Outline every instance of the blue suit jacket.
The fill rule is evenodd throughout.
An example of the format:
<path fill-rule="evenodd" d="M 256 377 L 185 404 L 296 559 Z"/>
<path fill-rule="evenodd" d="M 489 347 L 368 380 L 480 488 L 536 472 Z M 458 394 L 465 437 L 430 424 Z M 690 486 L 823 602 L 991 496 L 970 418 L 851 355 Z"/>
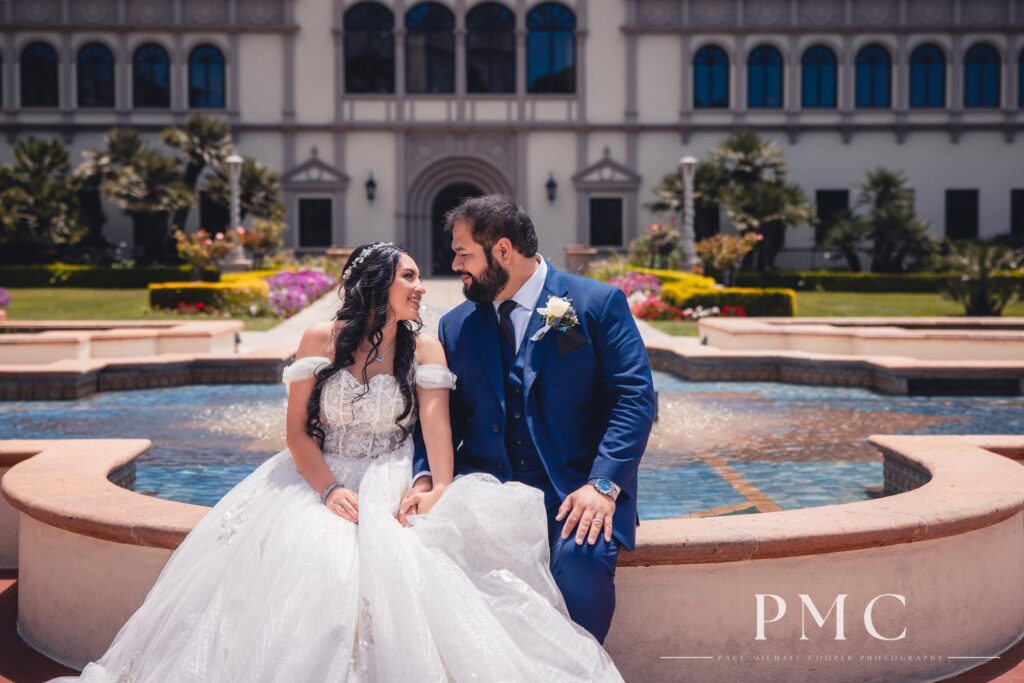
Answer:
<path fill-rule="evenodd" d="M 524 377 L 525 419 L 532 439 L 558 496 L 563 499 L 595 476 L 610 479 L 621 487 L 613 520 L 613 534 L 620 545 L 632 551 L 635 545 L 635 528 L 639 523 L 636 506 L 638 465 L 648 440 L 655 414 L 655 396 L 647 353 L 623 293 L 617 288 L 586 278 L 557 271 L 551 264 L 537 305 L 542 308 L 550 295 L 570 298 L 580 323 L 572 334 L 550 329 L 540 341 L 529 341 L 545 321 L 535 310 L 521 344 L 527 344 Z M 513 474 L 505 442 L 505 389 L 496 316 L 491 303 L 477 304 L 467 301 L 440 318 L 439 333 L 450 369 L 458 376 L 457 387 L 450 395 L 450 412 L 455 453 L 455 473 L 486 472 L 506 482 Z M 415 432 L 414 476 L 428 468 L 427 455 L 418 423 Z"/>

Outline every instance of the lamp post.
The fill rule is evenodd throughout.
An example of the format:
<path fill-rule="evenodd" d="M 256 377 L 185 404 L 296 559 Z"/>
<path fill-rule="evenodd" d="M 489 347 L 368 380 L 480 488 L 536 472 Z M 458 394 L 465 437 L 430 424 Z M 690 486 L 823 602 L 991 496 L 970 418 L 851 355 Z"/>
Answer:
<path fill-rule="evenodd" d="M 693 193 L 694 176 L 698 160 L 693 155 L 688 155 L 681 158 L 679 162 L 679 167 L 682 184 L 683 200 L 681 245 L 682 259 L 684 269 L 692 272 L 699 262 L 695 250 L 695 234 L 694 221 L 695 217 Z"/>
<path fill-rule="evenodd" d="M 233 152 L 226 160 L 229 174 L 230 186 L 230 215 L 231 229 L 233 230 L 239 226 L 241 222 L 240 215 L 240 175 L 244 160 L 239 154 Z"/>
<path fill-rule="evenodd" d="M 236 230 L 241 225 L 240 210 L 240 176 L 244 160 L 239 154 L 233 152 L 225 161 L 229 173 L 230 189 L 230 230 L 233 235 L 237 235 Z M 236 241 L 235 246 L 220 265 L 222 272 L 234 272 L 248 270 L 253 262 L 247 258 L 240 242 Z"/>

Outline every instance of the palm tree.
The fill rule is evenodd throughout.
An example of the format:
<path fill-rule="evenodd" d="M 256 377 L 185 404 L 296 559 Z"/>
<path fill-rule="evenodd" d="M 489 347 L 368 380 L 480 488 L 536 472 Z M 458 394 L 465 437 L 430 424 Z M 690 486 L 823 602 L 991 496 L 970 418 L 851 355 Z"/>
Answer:
<path fill-rule="evenodd" d="M 715 230 L 699 219 L 709 211 L 718 211 L 717 199 L 718 189 L 725 181 L 719 168 L 703 161 L 695 168 L 694 183 L 694 207 L 697 220 L 695 224 L 695 240 L 699 241 L 714 234 Z M 682 179 L 678 171 L 663 176 L 661 182 L 653 190 L 658 199 L 645 207 L 654 213 L 662 213 L 681 214 L 683 206 L 683 194 Z"/>
<path fill-rule="evenodd" d="M 167 260 L 171 252 L 168 237 L 168 220 L 171 214 L 194 203 L 194 196 L 183 180 L 180 167 L 176 160 L 146 147 L 131 163 L 121 168 L 102 184 L 103 194 L 132 217 L 135 244 L 142 247 L 142 263 L 161 262 Z"/>
<path fill-rule="evenodd" d="M 1000 316 L 1005 306 L 1015 299 L 1024 298 L 1024 289 L 1017 278 L 1008 277 L 1009 272 L 1024 264 L 1024 251 L 1017 251 L 1008 246 L 981 241 L 973 242 L 948 242 L 949 254 L 945 259 L 947 268 L 960 276 L 947 280 L 940 291 L 947 298 L 962 304 L 968 316 Z"/>
<path fill-rule="evenodd" d="M 183 128 L 169 127 L 162 132 L 162 142 L 183 153 L 185 166 L 182 179 L 185 186 L 194 197 L 199 178 L 206 167 L 220 165 L 233 150 L 229 125 L 218 119 L 197 114 L 190 117 Z M 184 230 L 192 204 L 174 210 L 173 225 L 175 230 Z"/>
<path fill-rule="evenodd" d="M 859 204 L 869 210 L 865 220 L 870 226 L 868 236 L 872 241 L 872 272 L 896 273 L 922 267 L 928 263 L 935 251 L 934 241 L 929 234 L 927 224 L 916 217 L 914 207 L 914 193 L 908 186 L 908 182 L 904 173 L 879 167 L 867 173 L 864 180 L 857 186 Z"/>
<path fill-rule="evenodd" d="M 84 231 L 76 219 L 78 207 L 70 176 L 71 171 L 67 149 L 58 141 L 30 137 L 21 141 L 14 148 L 14 166 L 0 166 L 0 242 L 6 245 L 2 251 L 6 262 L 49 260 L 54 257 L 58 246 L 77 243 L 83 237 Z"/>
<path fill-rule="evenodd" d="M 102 246 L 108 244 L 102 232 L 107 218 L 102 206 L 102 186 L 104 182 L 113 178 L 119 169 L 132 164 L 140 153 L 146 149 L 146 143 L 135 129 L 123 128 L 113 128 L 106 134 L 104 148 L 85 150 L 82 154 L 83 160 L 75 170 L 74 175 L 80 207 L 80 221 L 89 229 L 84 243 Z"/>
<path fill-rule="evenodd" d="M 727 138 L 720 146 L 711 152 L 708 163 L 716 169 L 713 176 L 720 181 L 715 199 L 719 201 L 735 227 L 742 232 L 755 231 L 763 236 L 752 254 L 757 270 L 763 273 L 773 268 L 775 259 L 782 246 L 786 227 L 808 222 L 812 215 L 812 209 L 800 187 L 787 181 L 787 168 L 781 148 L 772 140 L 762 138 L 752 131 L 740 131 Z"/>
<path fill-rule="evenodd" d="M 240 202 L 240 218 L 244 219 L 250 213 L 259 219 L 280 220 L 284 214 L 284 206 L 281 199 L 280 175 L 255 160 L 246 158 L 243 164 L 239 180 Z M 211 200 L 227 209 L 230 205 L 230 186 L 229 175 L 224 162 L 216 165 L 214 173 L 209 176 L 205 188 Z"/>

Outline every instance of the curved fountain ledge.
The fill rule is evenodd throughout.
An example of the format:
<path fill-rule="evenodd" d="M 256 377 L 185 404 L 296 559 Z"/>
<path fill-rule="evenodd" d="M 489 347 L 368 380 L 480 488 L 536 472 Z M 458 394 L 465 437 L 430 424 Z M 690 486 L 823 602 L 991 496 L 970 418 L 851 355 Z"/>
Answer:
<path fill-rule="evenodd" d="M 1024 436 L 873 436 L 870 440 L 884 454 L 887 497 L 856 503 L 752 515 L 646 521 L 639 529 L 637 551 L 620 553 L 617 574 L 617 612 L 606 644 L 628 680 L 803 680 L 928 681 L 954 674 L 966 665 L 948 656 L 995 656 L 1017 641 L 1024 628 L 1024 579 L 1018 569 L 1024 562 L 1024 470 L 1016 460 L 1024 457 Z M 19 629 L 25 640 L 53 659 L 78 667 L 100 655 L 145 595 L 172 551 L 209 508 L 143 496 L 113 484 L 109 476 L 122 476 L 151 444 L 146 440 L 65 440 L 57 441 L 0 441 L 0 468 L 11 467 L 1 482 L 3 493 L 20 522 Z M 801 610 L 800 594 L 807 594 L 823 615 L 839 594 L 845 594 L 845 640 L 835 640 L 835 613 L 821 630 Z M 765 624 L 767 640 L 756 640 L 756 594 L 776 595 L 787 604 L 787 615 Z M 863 627 L 863 610 L 878 595 L 904 595 L 906 606 L 893 597 L 876 600 L 872 621 L 879 634 L 894 637 L 906 628 L 904 640 L 881 641 Z M 822 653 L 853 658 L 842 662 L 814 661 Z M 770 664 L 753 659 L 757 655 L 794 657 Z M 777 615 L 775 598 L 768 599 L 768 620 Z M 936 659 L 905 661 L 900 655 L 932 656 Z M 802 620 L 809 639 L 800 640 Z M 707 659 L 665 659 L 696 655 Z"/>

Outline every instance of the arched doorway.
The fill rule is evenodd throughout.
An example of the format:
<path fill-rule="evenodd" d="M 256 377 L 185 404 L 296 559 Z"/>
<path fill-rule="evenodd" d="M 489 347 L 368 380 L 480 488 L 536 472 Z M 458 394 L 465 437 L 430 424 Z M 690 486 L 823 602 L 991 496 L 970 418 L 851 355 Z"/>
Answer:
<path fill-rule="evenodd" d="M 490 163 L 479 158 L 470 156 L 450 156 L 433 162 L 411 175 L 408 186 L 406 214 L 398 216 L 402 225 L 399 229 L 400 237 L 419 264 L 424 275 L 448 276 L 452 274 L 450 267 L 453 256 L 450 247 L 450 235 L 443 232 L 441 220 L 445 212 L 466 197 L 495 193 L 515 196 L 514 189 L 502 172 Z"/>
<path fill-rule="evenodd" d="M 432 253 L 431 276 L 445 276 L 454 275 L 451 266 L 454 255 L 450 245 L 451 241 L 451 235 L 444 231 L 444 216 L 448 211 L 456 206 L 464 199 L 484 195 L 483 191 L 473 184 L 461 182 L 447 185 L 438 192 L 433 201 L 431 210 L 432 240 Z"/>

